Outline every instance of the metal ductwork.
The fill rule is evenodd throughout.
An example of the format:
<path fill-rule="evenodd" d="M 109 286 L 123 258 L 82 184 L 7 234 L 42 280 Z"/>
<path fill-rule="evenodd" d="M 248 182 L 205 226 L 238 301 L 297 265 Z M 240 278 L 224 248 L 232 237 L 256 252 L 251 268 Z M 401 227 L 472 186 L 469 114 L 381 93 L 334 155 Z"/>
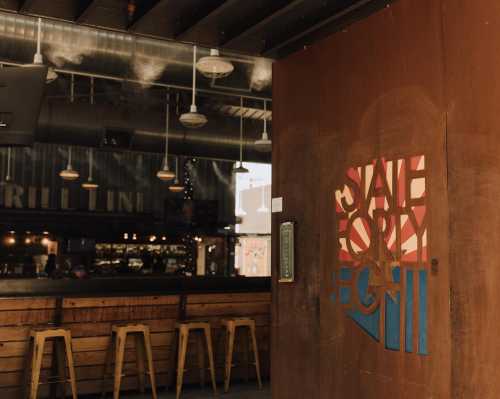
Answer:
<path fill-rule="evenodd" d="M 47 101 L 43 104 L 35 137 L 36 142 L 92 147 L 108 147 L 112 149 L 151 152 L 163 152 L 165 136 L 164 129 L 164 115 L 160 110 L 130 107 L 125 105 L 99 104 L 93 105 L 81 102 L 72 104 L 62 101 Z M 235 161 L 239 159 L 239 119 L 211 115 L 205 128 L 198 130 L 189 130 L 183 127 L 176 118 L 171 118 L 169 149 L 172 154 Z M 270 162 L 270 154 L 262 154 L 255 150 L 253 142 L 259 137 L 262 127 L 262 121 L 249 119 L 245 121 L 244 160 L 256 162 Z"/>
<path fill-rule="evenodd" d="M 43 20 L 42 50 L 45 61 L 56 68 L 98 74 L 108 75 L 123 79 L 139 80 L 145 84 L 154 83 L 172 84 L 189 89 L 191 82 L 192 48 L 188 44 L 155 39 L 71 24 L 54 20 Z M 270 97 L 272 70 L 271 60 L 265 58 L 245 56 L 224 51 L 222 55 L 234 64 L 235 70 L 229 77 L 221 80 L 199 79 L 198 90 L 218 90 L 229 94 Z M 0 13 L 0 61 L 9 61 L 21 63 L 31 63 L 35 52 L 36 34 L 36 19 L 28 16 Z M 209 49 L 199 48 L 199 57 L 209 55 Z"/>

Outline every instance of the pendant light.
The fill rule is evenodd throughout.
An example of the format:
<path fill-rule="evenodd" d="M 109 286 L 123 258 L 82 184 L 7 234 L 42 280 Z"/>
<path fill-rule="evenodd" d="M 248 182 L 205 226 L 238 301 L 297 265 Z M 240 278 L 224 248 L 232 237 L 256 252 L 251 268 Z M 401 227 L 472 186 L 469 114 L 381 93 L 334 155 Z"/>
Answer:
<path fill-rule="evenodd" d="M 99 186 L 98 184 L 94 182 L 93 177 L 93 150 L 89 148 L 88 152 L 89 166 L 89 174 L 88 179 L 86 182 L 82 183 L 82 188 L 83 188 L 87 190 L 96 190 Z"/>
<path fill-rule="evenodd" d="M 41 39 L 42 19 L 38 17 L 37 36 L 37 47 L 33 62 L 32 64 L 24 65 L 29 67 L 32 66 L 43 66 L 44 64 L 43 60 L 43 56 L 41 52 Z M 57 79 L 58 75 L 57 74 L 52 67 L 49 67 L 47 72 L 46 83 L 50 83 Z"/>
<path fill-rule="evenodd" d="M 168 150 L 169 128 L 169 122 L 170 96 L 167 92 L 166 103 L 166 118 L 165 122 L 166 126 L 165 131 L 165 153 L 163 163 L 163 168 L 157 172 L 156 176 L 163 181 L 169 181 L 177 177 L 175 173 L 169 169 L 168 160 Z"/>
<path fill-rule="evenodd" d="M 220 57 L 219 51 L 216 49 L 211 49 L 209 56 L 202 57 L 196 64 L 197 70 L 203 75 L 208 78 L 214 79 L 218 79 L 223 78 L 229 76 L 233 72 L 234 68 L 233 64 L 225 58 Z"/>
<path fill-rule="evenodd" d="M 239 164 L 237 167 L 233 168 L 233 173 L 249 173 L 249 170 L 243 166 L 243 99 L 244 98 L 240 97 L 240 159 Z"/>
<path fill-rule="evenodd" d="M 79 178 L 79 173 L 75 170 L 73 169 L 72 164 L 72 146 L 68 146 L 68 163 L 66 169 L 62 170 L 59 174 L 59 175 L 63 180 L 72 181 L 73 181 Z M 74 101 L 74 76 L 72 73 L 71 77 L 70 96 L 70 101 L 72 105 Z"/>
<path fill-rule="evenodd" d="M 176 157 L 175 164 L 175 180 L 173 184 L 169 186 L 169 189 L 171 192 L 178 193 L 182 192 L 184 190 L 184 186 L 181 184 L 180 183 L 178 177 L 178 157 Z"/>
<path fill-rule="evenodd" d="M 60 177 L 64 180 L 69 181 L 73 181 L 78 179 L 79 177 L 79 173 L 75 170 L 72 167 L 72 148 L 70 145 L 68 148 L 68 163 L 66 169 L 62 170 L 59 174 Z"/>
<path fill-rule="evenodd" d="M 254 142 L 256 151 L 265 152 L 270 152 L 272 149 L 272 142 L 269 138 L 267 130 L 267 103 L 265 99 L 264 102 L 264 131 L 263 131 L 261 139 L 260 139 Z"/>
<path fill-rule="evenodd" d="M 192 103 L 190 107 L 190 112 L 182 114 L 179 119 L 182 124 L 183 125 L 188 128 L 201 128 L 207 123 L 207 119 L 205 115 L 198 113 L 196 103 L 196 53 L 197 47 L 193 45 L 193 64 L 192 66 L 193 70 Z"/>

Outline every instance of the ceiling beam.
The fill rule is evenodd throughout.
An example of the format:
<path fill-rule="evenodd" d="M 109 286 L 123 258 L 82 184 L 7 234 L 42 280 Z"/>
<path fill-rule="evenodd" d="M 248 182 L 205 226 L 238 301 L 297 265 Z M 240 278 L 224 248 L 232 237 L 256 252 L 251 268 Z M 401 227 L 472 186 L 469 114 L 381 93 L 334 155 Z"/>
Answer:
<path fill-rule="evenodd" d="M 303 3 L 307 0 L 293 0 L 288 4 L 269 15 L 256 24 L 245 30 L 230 38 L 222 44 L 225 47 L 231 47 L 235 43 L 240 40 L 250 35 L 254 34 L 278 18 L 282 16 L 290 11 L 294 8 Z"/>
<path fill-rule="evenodd" d="M 132 31 L 136 30 L 140 24 L 143 19 L 152 13 L 159 7 L 160 7 L 169 1 L 170 0 L 157 0 L 155 1 L 154 1 L 151 7 L 145 7 L 145 9 L 141 12 L 139 17 L 134 19 L 135 20 L 131 22 L 127 28 L 127 30 Z"/>
<path fill-rule="evenodd" d="M 20 0 L 19 2 L 18 11 L 21 13 L 29 12 L 34 1 L 35 0 Z"/>
<path fill-rule="evenodd" d="M 370 4 L 375 4 L 379 2 L 376 0 L 359 0 L 350 6 L 327 18 L 312 26 L 306 30 L 295 35 L 282 42 L 277 43 L 271 47 L 263 49 L 263 55 L 267 56 L 271 56 L 288 46 L 292 46 L 302 40 L 305 41 L 310 36 L 315 34 L 315 33 L 328 26 L 341 26 L 343 21 L 351 15 L 359 11 Z M 387 4 L 387 0 L 383 0 L 383 4 Z M 393 0 L 389 0 L 390 3 Z"/>
<path fill-rule="evenodd" d="M 84 0 L 79 2 L 79 10 L 78 14 L 74 17 L 75 22 L 80 23 L 85 23 L 87 18 L 89 14 L 96 5 L 97 1 L 95 0 Z"/>
<path fill-rule="evenodd" d="M 132 30 L 134 26 L 140 23 L 140 21 L 154 9 L 160 3 L 162 3 L 162 0 L 141 0 L 143 1 L 136 2 L 137 6 L 134 17 L 125 30 Z"/>
<path fill-rule="evenodd" d="M 176 34 L 175 39 L 181 41 L 186 41 L 189 37 L 189 35 L 193 33 L 198 27 L 204 23 L 206 23 L 212 19 L 218 16 L 227 9 L 236 4 L 241 0 L 225 0 L 222 4 L 211 11 L 203 17 L 187 28 L 183 31 Z"/>

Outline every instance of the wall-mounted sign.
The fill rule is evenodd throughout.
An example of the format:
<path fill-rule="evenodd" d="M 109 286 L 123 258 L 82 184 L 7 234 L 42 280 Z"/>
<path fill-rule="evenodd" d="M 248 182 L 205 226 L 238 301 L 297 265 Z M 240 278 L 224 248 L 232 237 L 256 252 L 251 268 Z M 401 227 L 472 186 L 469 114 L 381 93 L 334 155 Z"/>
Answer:
<path fill-rule="evenodd" d="M 279 278 L 279 282 L 284 283 L 288 283 L 293 282 L 295 277 L 294 268 L 294 222 L 285 222 L 280 224 L 280 247 Z"/>
<path fill-rule="evenodd" d="M 272 198 L 272 213 L 279 213 L 283 211 L 283 199 L 282 197 L 278 197 L 276 198 Z"/>

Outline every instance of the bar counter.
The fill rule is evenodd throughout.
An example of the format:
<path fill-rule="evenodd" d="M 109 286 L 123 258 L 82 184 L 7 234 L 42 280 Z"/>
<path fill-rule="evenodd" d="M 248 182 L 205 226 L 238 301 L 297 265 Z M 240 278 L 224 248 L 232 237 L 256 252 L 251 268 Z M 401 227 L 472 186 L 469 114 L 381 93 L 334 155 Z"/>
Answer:
<path fill-rule="evenodd" d="M 8 399 L 21 397 L 29 330 L 34 327 L 60 326 L 71 330 L 79 394 L 91 394 L 100 392 L 105 356 L 112 324 L 145 323 L 151 327 L 154 362 L 158 387 L 165 387 L 168 381 L 167 372 L 170 368 L 171 348 L 176 322 L 180 320 L 201 319 L 211 321 L 218 383 L 223 381 L 224 343 L 220 322 L 225 317 L 251 317 L 256 320 L 258 341 L 262 372 L 265 378 L 269 376 L 270 278 L 225 278 L 141 277 L 137 278 L 99 278 L 84 280 L 13 279 L 0 280 L 0 397 Z M 254 369 L 243 365 L 246 341 L 236 338 L 234 380 L 255 378 Z M 137 389 L 138 384 L 135 372 L 135 352 L 131 341 L 127 351 L 122 391 Z M 197 366 L 196 345 L 190 345 L 185 383 L 199 383 Z M 47 347 L 43 364 L 42 379 L 46 379 L 50 373 L 51 363 L 51 349 Z M 42 385 L 40 397 L 48 397 L 50 390 L 49 385 Z"/>

